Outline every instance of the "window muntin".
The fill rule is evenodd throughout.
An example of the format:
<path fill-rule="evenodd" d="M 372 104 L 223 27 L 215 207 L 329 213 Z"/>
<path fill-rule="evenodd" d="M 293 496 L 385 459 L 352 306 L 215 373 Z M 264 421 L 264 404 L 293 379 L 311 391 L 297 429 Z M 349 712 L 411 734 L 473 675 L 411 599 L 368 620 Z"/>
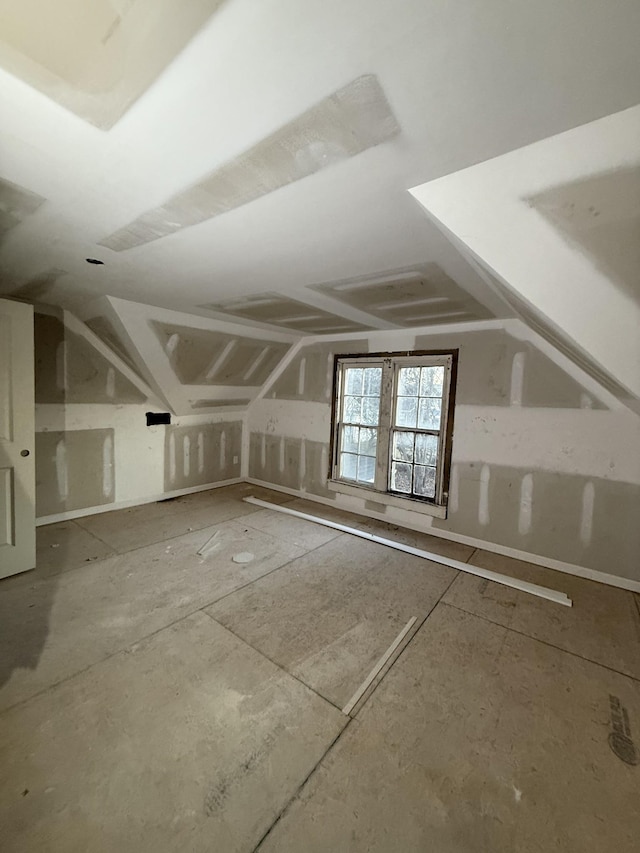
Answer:
<path fill-rule="evenodd" d="M 333 478 L 339 481 L 408 499 L 441 505 L 446 502 L 445 467 L 450 384 L 454 357 L 452 353 L 418 356 L 340 357 L 337 363 Z"/>

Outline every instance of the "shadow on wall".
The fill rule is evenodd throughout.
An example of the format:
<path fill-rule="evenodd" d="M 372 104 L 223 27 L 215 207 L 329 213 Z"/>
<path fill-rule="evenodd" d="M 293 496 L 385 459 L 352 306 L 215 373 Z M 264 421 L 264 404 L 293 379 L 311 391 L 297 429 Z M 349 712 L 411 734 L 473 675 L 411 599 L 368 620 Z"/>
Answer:
<path fill-rule="evenodd" d="M 55 595 L 56 582 L 43 585 L 39 582 L 39 573 L 37 569 L 29 572 L 5 578 L 0 581 L 0 684 L 0 688 L 9 681 L 14 671 L 18 669 L 36 669 L 49 632 L 50 613 Z M 16 489 L 23 490 L 23 494 L 15 494 L 16 501 L 19 506 L 24 504 L 24 489 L 19 478 L 15 478 Z M 4 457 L 4 451 L 0 447 L 0 469 L 9 463 Z"/>
<path fill-rule="evenodd" d="M 45 516 L 79 508 L 113 503 L 115 494 L 114 449 L 114 430 L 110 428 L 88 429 L 67 429 L 68 403 L 115 404 L 122 402 L 141 403 L 146 398 L 83 339 L 65 328 L 61 314 L 47 313 L 34 313 L 35 362 L 35 398 L 37 407 L 46 413 L 46 427 L 35 435 L 36 471 L 36 516 Z M 60 572 L 77 564 L 77 536 L 71 535 L 71 523 L 67 522 L 38 529 L 37 569 L 0 581 L 0 685 L 6 684 L 17 669 L 37 669 L 49 632 L 50 619 Z M 96 540 L 80 563 L 105 556 L 100 550 L 101 544 Z"/>

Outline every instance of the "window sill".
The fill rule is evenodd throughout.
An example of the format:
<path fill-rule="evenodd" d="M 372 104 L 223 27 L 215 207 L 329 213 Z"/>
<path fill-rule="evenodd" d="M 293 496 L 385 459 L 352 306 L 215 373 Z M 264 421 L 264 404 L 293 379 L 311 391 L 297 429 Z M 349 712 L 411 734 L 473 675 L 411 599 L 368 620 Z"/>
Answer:
<path fill-rule="evenodd" d="M 327 486 L 330 491 L 357 497 L 384 505 L 397 507 L 411 512 L 415 512 L 444 519 L 447 517 L 447 507 L 443 505 L 436 505 L 413 499 L 380 492 L 366 487 L 353 485 L 337 480 L 329 480 Z"/>

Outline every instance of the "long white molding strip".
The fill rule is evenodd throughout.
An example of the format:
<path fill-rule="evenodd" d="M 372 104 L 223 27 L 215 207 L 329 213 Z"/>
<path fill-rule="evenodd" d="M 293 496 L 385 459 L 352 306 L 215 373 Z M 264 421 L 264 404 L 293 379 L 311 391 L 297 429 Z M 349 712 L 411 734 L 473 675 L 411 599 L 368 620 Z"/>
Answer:
<path fill-rule="evenodd" d="M 394 653 L 405 637 L 417 620 L 417 617 L 412 617 L 384 654 L 378 661 L 367 677 L 344 707 L 341 712 L 348 716 L 373 682 L 379 673 Z"/>
<path fill-rule="evenodd" d="M 535 584 L 455 560 L 381 537 L 367 532 L 282 506 L 272 504 L 254 497 L 245 497 L 243 501 L 271 510 L 297 517 L 389 547 L 442 564 L 467 573 L 537 596 L 568 607 L 572 607 L 572 600 L 564 593 Z"/>

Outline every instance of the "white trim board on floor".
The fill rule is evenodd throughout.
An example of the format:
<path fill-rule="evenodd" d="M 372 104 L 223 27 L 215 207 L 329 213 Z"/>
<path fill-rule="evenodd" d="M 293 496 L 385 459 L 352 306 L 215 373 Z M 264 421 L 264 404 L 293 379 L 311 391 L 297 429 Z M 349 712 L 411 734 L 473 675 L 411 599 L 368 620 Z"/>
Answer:
<path fill-rule="evenodd" d="M 367 518 L 371 518 L 419 532 L 456 542 L 571 575 L 640 594 L 640 582 L 542 556 L 486 541 L 429 527 L 420 526 L 409 521 L 399 521 L 388 516 L 384 513 L 367 510 L 366 515 L 360 510 L 339 502 L 249 477 L 238 477 L 225 481 L 187 488 L 131 500 L 86 508 L 36 518 L 36 527 L 96 514 L 124 509 L 203 491 L 244 483 L 261 487 L 327 506 L 340 509 Z"/>
<path fill-rule="evenodd" d="M 565 593 L 485 569 L 420 549 L 361 530 L 283 506 L 274 504 L 252 497 L 244 497 L 245 502 L 338 530 L 360 538 L 444 565 L 466 573 L 486 579 L 548 600 L 561 605 L 571 607 L 573 602 Z"/>
<path fill-rule="evenodd" d="M 150 503 L 158 502 L 195 493 L 243 483 L 246 479 L 238 477 L 224 481 L 176 490 L 166 492 L 155 495 L 137 499 L 115 502 L 108 504 L 74 510 L 42 517 L 36 518 L 36 527 L 97 514 L 135 507 Z"/>
<path fill-rule="evenodd" d="M 297 490 L 249 477 L 244 480 L 249 484 L 277 491 L 300 499 L 307 500 L 367 518 L 373 518 L 400 527 L 488 551 L 570 575 L 583 578 L 607 585 L 628 590 L 640 594 L 640 581 L 617 576 L 543 556 L 500 545 L 489 541 L 450 532 L 431 527 L 420 526 L 404 520 L 400 521 L 383 513 L 367 509 L 366 516 L 361 509 L 354 508 L 350 505 Z"/>

